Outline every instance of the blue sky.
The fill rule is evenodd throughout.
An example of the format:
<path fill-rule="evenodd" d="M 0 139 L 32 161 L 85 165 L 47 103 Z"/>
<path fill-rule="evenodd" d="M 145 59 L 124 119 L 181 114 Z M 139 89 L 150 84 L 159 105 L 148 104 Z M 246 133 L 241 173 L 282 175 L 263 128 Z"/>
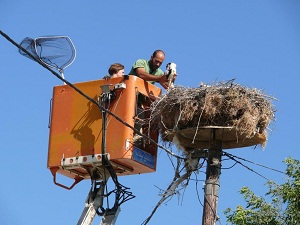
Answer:
<path fill-rule="evenodd" d="M 299 141 L 300 31 L 300 1 L 295 0 L 211 1 L 198 0 L 184 1 L 159 0 L 147 1 L 132 0 L 128 1 L 113 0 L 109 1 L 67 1 L 63 0 L 41 1 L 18 1 L 0 0 L 0 29 L 19 43 L 26 37 L 34 38 L 46 35 L 67 35 L 72 39 L 77 51 L 77 57 L 73 64 L 65 70 L 65 78 L 72 83 L 99 79 L 106 75 L 110 63 L 119 62 L 125 65 L 125 73 L 129 71 L 132 64 L 138 58 L 148 59 L 155 49 L 163 49 L 166 53 L 166 58 L 162 68 L 169 62 L 176 62 L 178 75 L 176 84 L 188 87 L 197 87 L 200 82 L 209 83 L 236 78 L 236 83 L 263 90 L 269 95 L 279 99 L 273 102 L 277 110 L 275 122 L 270 125 L 269 139 L 264 149 L 252 147 L 230 150 L 229 153 L 263 165 L 283 171 L 286 166 L 281 162 L 289 155 L 299 160 Z M 80 216 L 90 185 L 90 181 L 83 181 L 70 191 L 61 188 L 53 184 L 51 174 L 46 165 L 49 133 L 48 124 L 49 108 L 53 87 L 63 83 L 38 64 L 19 54 L 16 47 L 0 36 L 1 110 L 1 150 L 0 225 L 16 224 L 20 225 L 45 224 L 76 224 Z M 157 173 L 123 177 L 119 178 L 120 183 L 130 188 L 136 198 L 123 204 L 116 225 L 125 224 L 141 224 L 148 216 L 160 198 L 157 187 L 165 189 L 173 178 L 173 169 L 165 151 L 159 150 Z M 197 200 L 196 182 L 191 181 L 185 192 L 160 207 L 149 224 L 201 224 L 202 218 L 203 188 L 204 173 L 198 173 L 198 192 L 201 202 Z M 222 170 L 218 212 L 222 225 L 227 224 L 222 211 L 243 202 L 238 192 L 242 186 L 248 186 L 261 196 L 266 192 L 265 179 L 237 164 L 234 168 Z M 268 178 L 281 183 L 285 180 L 284 175 L 252 164 L 246 164 L 252 169 Z M 224 168 L 234 164 L 231 160 L 223 163 Z M 93 224 L 99 224 L 100 217 L 96 217 Z"/>

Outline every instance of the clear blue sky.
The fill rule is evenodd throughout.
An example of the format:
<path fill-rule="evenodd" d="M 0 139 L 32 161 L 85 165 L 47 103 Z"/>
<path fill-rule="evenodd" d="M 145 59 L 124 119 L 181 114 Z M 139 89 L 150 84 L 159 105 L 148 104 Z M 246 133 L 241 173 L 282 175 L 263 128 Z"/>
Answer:
<path fill-rule="evenodd" d="M 177 84 L 188 87 L 197 87 L 200 82 L 208 83 L 236 78 L 238 84 L 260 89 L 280 100 L 274 102 L 276 109 L 276 121 L 272 124 L 268 142 L 264 150 L 252 147 L 230 150 L 229 152 L 242 158 L 283 171 L 286 167 L 282 162 L 288 155 L 300 160 L 299 148 L 300 50 L 300 0 L 206 1 L 202 0 L 180 1 L 163 0 L 143 1 L 138 0 L 124 1 L 119 0 L 103 1 L 68 1 L 62 0 L 42 1 L 38 0 L 24 1 L 0 0 L 0 29 L 19 43 L 25 36 L 34 38 L 45 35 L 66 35 L 71 38 L 77 50 L 76 61 L 64 71 L 66 79 L 73 83 L 99 79 L 106 75 L 109 65 L 114 62 L 124 63 L 127 73 L 134 61 L 139 58 L 148 59 L 154 49 L 163 49 L 166 53 L 166 59 L 162 67 L 168 62 L 176 62 L 178 75 Z M 49 107 L 53 86 L 63 84 L 55 76 L 36 63 L 19 54 L 16 47 L 0 36 L 0 65 L 1 83 L 0 113 L 1 117 L 0 224 L 5 225 L 59 224 L 72 225 L 77 223 L 90 187 L 90 181 L 83 181 L 70 192 L 53 184 L 51 174 L 46 165 L 49 133 L 48 126 Z M 139 225 L 146 219 L 160 198 L 156 186 L 165 189 L 173 178 L 173 170 L 165 152 L 159 150 L 157 173 L 124 177 L 119 178 L 120 183 L 130 187 L 136 198 L 123 204 L 116 225 Z M 203 181 L 198 182 L 198 191 L 201 203 L 197 200 L 196 182 L 191 181 L 182 196 L 177 196 L 159 208 L 149 224 L 184 224 L 189 225 L 202 224 Z M 227 170 L 222 170 L 220 194 L 218 210 L 222 225 L 226 224 L 222 210 L 244 203 L 237 191 L 243 186 L 248 186 L 261 196 L 266 192 L 265 179 L 239 165 Z M 247 163 L 250 168 L 263 175 L 280 183 L 284 182 L 285 175 Z M 222 166 L 228 167 L 234 163 L 227 160 Z M 198 180 L 205 180 L 205 174 L 199 173 Z M 96 217 L 93 224 L 99 224 L 100 217 Z"/>

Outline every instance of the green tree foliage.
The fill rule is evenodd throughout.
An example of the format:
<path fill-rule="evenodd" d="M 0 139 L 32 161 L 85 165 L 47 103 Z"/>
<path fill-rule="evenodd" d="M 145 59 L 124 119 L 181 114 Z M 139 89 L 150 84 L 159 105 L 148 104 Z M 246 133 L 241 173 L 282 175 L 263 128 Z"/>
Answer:
<path fill-rule="evenodd" d="M 243 187 L 240 191 L 246 203 L 246 207 L 238 205 L 235 210 L 228 208 L 224 212 L 228 222 L 235 225 L 300 225 L 300 161 L 288 157 L 284 162 L 286 163 L 287 167 L 286 171 L 287 179 L 285 183 L 279 185 L 272 181 L 266 182 L 269 190 L 266 194 L 272 200 L 268 203 L 264 197 L 258 197 L 247 187 Z"/>

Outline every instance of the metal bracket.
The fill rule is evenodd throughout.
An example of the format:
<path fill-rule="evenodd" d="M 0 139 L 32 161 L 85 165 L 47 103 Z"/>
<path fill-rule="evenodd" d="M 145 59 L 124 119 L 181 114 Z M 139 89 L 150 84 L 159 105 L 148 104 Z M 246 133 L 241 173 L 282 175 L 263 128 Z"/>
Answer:
<path fill-rule="evenodd" d="M 120 211 L 120 207 L 118 207 L 116 211 L 115 210 L 114 214 L 105 215 L 102 217 L 101 224 L 99 225 L 114 225 L 118 216 L 118 215 Z"/>
<path fill-rule="evenodd" d="M 53 176 L 53 181 L 55 185 L 56 183 L 56 185 L 66 189 L 69 190 L 70 190 L 78 183 L 84 179 L 84 178 L 77 176 L 73 179 L 75 180 L 73 184 L 69 187 L 59 183 L 56 180 L 56 174 L 59 169 L 59 167 L 52 167 L 54 168 L 50 168 L 50 170 Z"/>

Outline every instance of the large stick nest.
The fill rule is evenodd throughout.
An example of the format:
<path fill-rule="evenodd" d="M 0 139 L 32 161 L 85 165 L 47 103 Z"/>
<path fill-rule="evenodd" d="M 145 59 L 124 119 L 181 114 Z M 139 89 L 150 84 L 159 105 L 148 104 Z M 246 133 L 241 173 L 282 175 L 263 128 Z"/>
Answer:
<path fill-rule="evenodd" d="M 272 104 L 273 98 L 267 95 L 262 91 L 257 89 L 244 87 L 231 81 L 226 82 L 222 82 L 211 85 L 201 85 L 197 88 L 175 87 L 152 103 L 151 108 L 151 122 L 157 126 L 163 141 L 172 141 L 169 135 L 171 131 L 174 135 L 175 132 L 189 128 L 213 127 L 230 127 L 244 137 L 250 139 L 256 135 L 261 134 L 267 138 L 266 129 L 269 125 L 271 121 L 275 119 L 275 110 Z M 259 143 L 264 146 L 265 143 Z"/>

